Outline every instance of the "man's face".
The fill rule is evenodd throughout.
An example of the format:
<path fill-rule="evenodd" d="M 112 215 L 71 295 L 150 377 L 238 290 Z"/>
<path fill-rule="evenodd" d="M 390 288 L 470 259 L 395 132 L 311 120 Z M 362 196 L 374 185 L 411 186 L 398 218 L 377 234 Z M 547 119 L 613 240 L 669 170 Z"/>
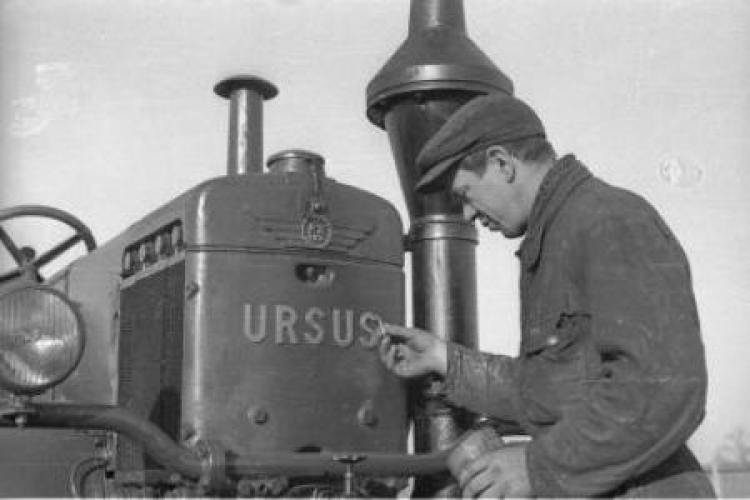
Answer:
<path fill-rule="evenodd" d="M 491 231 L 499 231 L 507 238 L 516 238 L 521 236 L 525 233 L 527 220 L 519 200 L 519 188 L 514 171 L 509 173 L 508 168 L 515 169 L 515 165 L 511 166 L 500 159 L 492 159 L 488 160 L 486 154 L 482 151 L 469 156 L 462 161 L 455 174 L 452 183 L 451 191 L 462 203 L 464 216 L 468 221 L 477 220 Z M 486 162 L 486 168 L 483 174 L 480 169 L 472 168 L 473 162 Z"/>

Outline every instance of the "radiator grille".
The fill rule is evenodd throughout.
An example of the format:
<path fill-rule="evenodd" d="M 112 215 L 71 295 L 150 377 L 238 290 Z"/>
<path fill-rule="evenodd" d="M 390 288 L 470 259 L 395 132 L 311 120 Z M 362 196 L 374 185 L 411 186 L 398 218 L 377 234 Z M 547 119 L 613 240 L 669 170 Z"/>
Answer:
<path fill-rule="evenodd" d="M 185 266 L 183 260 L 133 283 L 121 291 L 118 403 L 154 423 L 175 440 L 179 440 L 183 349 L 183 321 Z M 117 457 L 118 469 L 122 471 L 140 471 L 160 469 L 157 463 L 145 454 L 140 446 L 126 438 L 120 436 L 117 447 Z"/>

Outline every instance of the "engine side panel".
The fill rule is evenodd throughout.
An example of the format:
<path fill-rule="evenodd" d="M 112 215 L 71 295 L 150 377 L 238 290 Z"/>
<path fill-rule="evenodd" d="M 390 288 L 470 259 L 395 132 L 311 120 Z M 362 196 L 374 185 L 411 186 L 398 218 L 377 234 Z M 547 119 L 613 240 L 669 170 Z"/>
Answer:
<path fill-rule="evenodd" d="M 25 429 L 0 429 L 0 494 L 5 498 L 15 498 L 28 497 L 35 498 L 50 497 L 59 498 L 73 495 L 71 483 L 76 472 L 83 469 L 86 463 L 99 455 L 103 438 L 94 434 L 67 430 Z"/>
<path fill-rule="evenodd" d="M 403 383 L 385 369 L 378 358 L 379 321 L 403 323 L 403 276 L 399 267 L 328 260 L 310 256 L 240 252 L 205 251 L 188 253 L 188 287 L 195 290 L 186 308 L 186 331 L 183 415 L 185 437 L 209 438 L 236 452 L 311 450 L 405 452 L 407 426 L 406 391 Z M 304 270 L 312 267 L 327 275 L 318 281 L 309 278 Z"/>

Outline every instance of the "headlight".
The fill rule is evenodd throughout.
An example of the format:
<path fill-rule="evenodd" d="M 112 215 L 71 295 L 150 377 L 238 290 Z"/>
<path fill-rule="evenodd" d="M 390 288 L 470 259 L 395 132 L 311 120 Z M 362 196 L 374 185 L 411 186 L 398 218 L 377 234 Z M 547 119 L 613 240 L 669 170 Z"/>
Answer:
<path fill-rule="evenodd" d="M 85 339 L 80 316 L 72 304 L 61 292 L 43 285 L 25 285 L 19 288 L 0 292 L 0 387 L 16 394 L 34 394 L 42 392 L 66 379 L 75 368 L 82 357 Z"/>

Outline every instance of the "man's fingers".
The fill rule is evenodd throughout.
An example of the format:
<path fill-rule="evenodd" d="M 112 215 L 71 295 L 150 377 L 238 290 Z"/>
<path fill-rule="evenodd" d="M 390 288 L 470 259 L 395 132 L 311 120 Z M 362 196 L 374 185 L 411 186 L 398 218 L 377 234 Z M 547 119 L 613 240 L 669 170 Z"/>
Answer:
<path fill-rule="evenodd" d="M 486 469 L 474 476 L 463 489 L 463 495 L 468 498 L 490 497 L 487 492 L 491 489 L 502 489 L 497 487 L 501 478 L 499 478 L 494 474 L 490 470 Z"/>
<path fill-rule="evenodd" d="M 379 347 L 379 354 L 382 361 L 388 369 L 403 378 L 409 378 L 425 374 L 429 371 L 425 363 L 426 353 L 429 354 L 421 335 L 427 334 L 422 330 L 382 322 L 380 330 L 382 336 Z"/>
<path fill-rule="evenodd" d="M 395 364 L 395 349 L 393 345 L 387 337 L 383 337 L 383 339 L 379 347 L 379 352 L 381 360 L 389 370 L 393 371 Z"/>
<path fill-rule="evenodd" d="M 479 498 L 491 498 L 495 499 L 504 498 L 508 495 L 508 488 L 505 482 L 499 482 L 492 485 L 479 494 Z"/>
<path fill-rule="evenodd" d="M 463 470 L 459 474 L 458 479 L 460 487 L 464 489 L 474 477 L 486 470 L 487 466 L 484 460 L 480 456 L 480 458 L 471 462 L 465 466 Z"/>
<path fill-rule="evenodd" d="M 388 336 L 384 335 L 381 339 L 379 347 L 379 353 L 382 360 L 385 361 L 387 358 L 392 344 Z"/>
<path fill-rule="evenodd" d="M 392 342 L 402 343 L 406 342 L 414 337 L 414 332 L 409 328 L 398 325 L 384 323 L 382 324 L 384 336 L 388 337 Z"/>

